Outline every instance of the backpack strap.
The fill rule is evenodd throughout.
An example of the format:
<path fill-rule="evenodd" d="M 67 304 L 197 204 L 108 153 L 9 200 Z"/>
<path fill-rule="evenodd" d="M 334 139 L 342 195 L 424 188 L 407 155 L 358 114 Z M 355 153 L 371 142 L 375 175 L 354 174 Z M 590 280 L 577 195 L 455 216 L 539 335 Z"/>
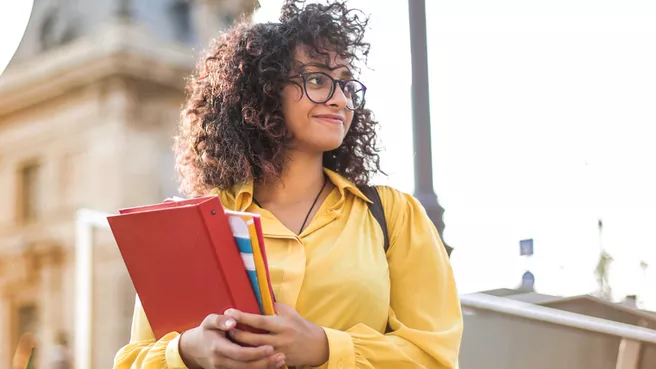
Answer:
<path fill-rule="evenodd" d="M 361 185 L 363 186 L 358 186 L 359 190 L 369 199 L 373 202 L 372 203 L 368 203 L 368 207 L 371 213 L 379 224 L 381 228 L 384 238 L 384 250 L 386 254 L 390 246 L 389 239 L 388 230 L 383 205 L 376 186 Z M 392 330 L 388 321 L 386 328 L 385 334 L 392 332 Z"/>
<path fill-rule="evenodd" d="M 389 238 L 387 225 L 383 205 L 376 186 L 361 185 L 363 186 L 358 186 L 359 190 L 368 198 L 372 201 L 372 203 L 368 203 L 368 207 L 371 213 L 379 224 L 383 233 L 384 239 L 384 251 L 387 252 L 389 248 Z"/>

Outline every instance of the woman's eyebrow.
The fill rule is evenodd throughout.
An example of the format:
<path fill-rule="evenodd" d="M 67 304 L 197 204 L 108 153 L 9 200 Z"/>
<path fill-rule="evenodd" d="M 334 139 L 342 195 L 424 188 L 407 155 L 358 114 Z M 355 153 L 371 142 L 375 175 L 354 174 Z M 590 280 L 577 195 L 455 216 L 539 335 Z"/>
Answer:
<path fill-rule="evenodd" d="M 349 69 L 345 69 L 341 74 L 341 78 L 345 80 L 354 78 L 352 73 Z"/>
<path fill-rule="evenodd" d="M 333 70 L 327 64 L 316 62 L 310 62 L 306 63 L 301 63 L 300 67 L 303 71 L 309 68 L 321 69 L 326 70 Z"/>
<path fill-rule="evenodd" d="M 341 68 L 345 68 L 341 74 L 341 78 L 348 79 L 353 77 L 352 73 L 348 67 L 348 65 L 341 65 L 343 64 L 332 66 L 332 67 L 324 63 L 312 62 L 307 63 L 302 63 L 299 68 L 303 71 L 309 68 L 321 69 L 323 70 L 332 71 Z"/>

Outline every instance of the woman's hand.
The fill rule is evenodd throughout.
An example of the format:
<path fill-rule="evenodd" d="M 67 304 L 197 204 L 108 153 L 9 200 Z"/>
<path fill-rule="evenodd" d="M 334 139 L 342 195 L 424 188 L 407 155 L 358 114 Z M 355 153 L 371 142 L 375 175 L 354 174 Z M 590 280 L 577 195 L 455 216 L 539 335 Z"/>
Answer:
<path fill-rule="evenodd" d="M 235 319 L 239 323 L 269 332 L 268 334 L 257 334 L 235 329 L 230 330 L 229 334 L 237 342 L 255 347 L 272 346 L 276 351 L 285 355 L 285 363 L 290 366 L 319 366 L 328 361 L 329 353 L 328 342 L 324 330 L 301 317 L 293 308 L 280 304 L 275 304 L 278 315 L 268 316 L 245 313 L 234 309 L 227 310 L 224 315 Z"/>
<path fill-rule="evenodd" d="M 285 356 L 279 353 L 275 354 L 272 345 L 259 345 L 251 347 L 242 347 L 232 342 L 226 338 L 226 333 L 235 327 L 236 323 L 234 319 L 224 315 L 209 314 L 199 326 L 185 332 L 180 336 L 179 349 L 180 355 L 187 366 L 191 369 L 201 368 L 206 369 L 276 369 L 285 365 Z"/>

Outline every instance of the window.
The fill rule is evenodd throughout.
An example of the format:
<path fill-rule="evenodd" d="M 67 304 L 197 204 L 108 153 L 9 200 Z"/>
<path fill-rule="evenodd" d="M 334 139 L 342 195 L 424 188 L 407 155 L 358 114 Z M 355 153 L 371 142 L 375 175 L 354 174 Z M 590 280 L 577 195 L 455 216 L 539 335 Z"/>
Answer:
<path fill-rule="evenodd" d="M 42 51 L 48 50 L 54 47 L 57 43 L 54 35 L 55 35 L 56 16 L 52 11 L 44 17 L 43 21 L 40 26 L 39 40 L 40 42 Z"/>
<path fill-rule="evenodd" d="M 28 333 L 36 334 L 37 325 L 38 319 L 38 310 L 35 304 L 27 304 L 19 307 L 18 312 L 18 335 L 14 338 L 19 339 L 23 334 Z"/>
<path fill-rule="evenodd" d="M 21 195 L 17 197 L 19 202 L 19 219 L 24 222 L 30 222 L 38 219 L 41 212 L 41 183 L 40 179 L 41 173 L 41 168 L 39 164 L 35 162 L 31 162 L 22 166 L 19 173 L 19 179 L 18 190 Z"/>
<path fill-rule="evenodd" d="M 191 42 L 192 38 L 191 9 L 190 5 L 188 0 L 174 0 L 170 9 L 170 14 L 173 20 L 174 31 L 176 40 L 182 42 Z"/>
<path fill-rule="evenodd" d="M 221 15 L 222 23 L 224 26 L 224 27 L 228 28 L 232 26 L 235 21 L 235 16 L 232 14 L 227 12 Z"/>
<path fill-rule="evenodd" d="M 15 313 L 16 315 L 14 319 L 14 330 L 12 335 L 14 352 L 19 352 L 29 357 L 29 349 L 36 343 L 35 338 L 38 334 L 38 309 L 36 305 L 32 303 L 28 304 L 19 305 Z M 32 354 L 31 362 L 33 367 L 34 363 L 38 361 L 37 356 L 37 349 L 35 349 Z M 19 343 L 22 348 L 19 349 Z"/>

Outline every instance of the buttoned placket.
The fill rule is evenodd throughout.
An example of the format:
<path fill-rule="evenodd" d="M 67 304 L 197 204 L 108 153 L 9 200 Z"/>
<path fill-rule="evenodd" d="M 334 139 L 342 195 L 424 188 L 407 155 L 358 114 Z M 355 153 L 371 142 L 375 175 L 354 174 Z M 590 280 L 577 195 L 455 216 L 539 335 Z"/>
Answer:
<path fill-rule="evenodd" d="M 265 238 L 285 240 L 285 250 L 275 249 L 271 246 L 267 246 L 267 254 L 276 255 L 276 259 L 269 257 L 269 262 L 271 267 L 279 268 L 279 287 L 274 286 L 274 290 L 277 300 L 295 308 L 304 280 L 307 262 L 307 250 L 305 244 L 307 238 L 339 217 L 341 212 L 336 206 L 344 204 L 341 192 L 335 188 L 324 201 L 306 229 L 298 236 L 285 226 L 268 210 L 259 208 L 263 226 L 263 231 Z M 248 207 L 252 211 L 256 209 Z"/>

